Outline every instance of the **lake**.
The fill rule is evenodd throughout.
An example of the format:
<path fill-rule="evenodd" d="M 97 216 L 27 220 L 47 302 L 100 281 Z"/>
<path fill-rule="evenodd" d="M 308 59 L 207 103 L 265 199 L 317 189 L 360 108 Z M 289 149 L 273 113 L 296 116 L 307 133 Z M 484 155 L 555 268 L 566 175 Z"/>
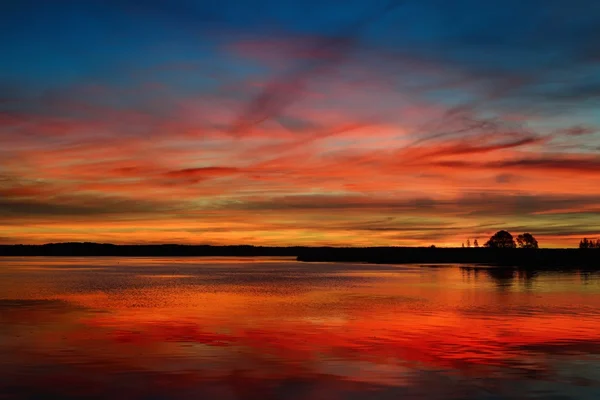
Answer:
<path fill-rule="evenodd" d="M 441 266 L 304 263 L 284 258 L 30 258 L 0 258 L 0 399 L 70 398 L 115 399 L 448 399 L 600 399 L 600 273 L 521 272 Z"/>

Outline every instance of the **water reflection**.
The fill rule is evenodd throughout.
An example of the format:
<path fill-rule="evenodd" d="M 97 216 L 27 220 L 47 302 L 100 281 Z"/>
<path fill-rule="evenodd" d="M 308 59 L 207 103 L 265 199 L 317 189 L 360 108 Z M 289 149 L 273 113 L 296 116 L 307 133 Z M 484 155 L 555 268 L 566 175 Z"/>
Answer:
<path fill-rule="evenodd" d="M 417 398 L 599 398 L 600 389 L 600 278 L 597 273 L 522 272 L 484 268 L 385 266 L 350 264 L 305 264 L 285 259 L 4 259 L 0 265 L 0 385 L 0 393 L 6 398 L 80 398 L 193 398 L 256 399 Z"/>

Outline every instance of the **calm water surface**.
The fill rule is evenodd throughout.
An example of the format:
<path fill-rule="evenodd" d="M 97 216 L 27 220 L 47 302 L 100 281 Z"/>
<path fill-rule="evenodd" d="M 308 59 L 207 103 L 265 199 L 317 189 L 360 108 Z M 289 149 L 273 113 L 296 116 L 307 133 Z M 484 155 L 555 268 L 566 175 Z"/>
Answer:
<path fill-rule="evenodd" d="M 600 399 L 600 274 L 542 272 L 526 274 L 463 269 L 452 266 L 437 268 L 318 263 L 307 264 L 285 259 L 182 258 L 0 258 L 0 399 L 38 398 L 177 399 L 397 399 L 404 398 L 445 399 Z"/>

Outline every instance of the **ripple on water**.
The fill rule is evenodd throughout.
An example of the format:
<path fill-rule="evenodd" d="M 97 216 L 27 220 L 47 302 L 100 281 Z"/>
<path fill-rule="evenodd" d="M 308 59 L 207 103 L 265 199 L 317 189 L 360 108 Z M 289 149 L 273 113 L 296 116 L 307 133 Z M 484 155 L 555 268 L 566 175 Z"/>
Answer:
<path fill-rule="evenodd" d="M 466 270 L 453 266 L 435 267 L 318 263 L 301 263 L 285 259 L 82 259 L 10 259 L 0 281 L 0 391 L 13 398 L 54 397 L 139 398 L 300 398 L 419 398 L 600 398 L 600 279 L 598 274 L 493 272 Z"/>

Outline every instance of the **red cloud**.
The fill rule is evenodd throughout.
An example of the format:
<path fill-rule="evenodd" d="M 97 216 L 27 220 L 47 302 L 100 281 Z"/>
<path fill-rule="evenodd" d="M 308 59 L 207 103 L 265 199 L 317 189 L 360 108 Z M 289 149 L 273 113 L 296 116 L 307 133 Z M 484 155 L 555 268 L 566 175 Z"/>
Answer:
<path fill-rule="evenodd" d="M 206 179 L 225 176 L 231 175 L 239 172 L 239 168 L 223 167 L 203 167 L 199 168 L 191 168 L 183 169 L 179 170 L 169 171 L 164 174 L 166 177 L 173 178 L 182 178 L 188 180 L 196 181 L 200 181 Z"/>
<path fill-rule="evenodd" d="M 592 199 L 582 200 L 583 195 L 600 195 L 599 161 L 589 149 L 596 145 L 593 125 L 561 132 L 572 141 L 567 152 L 556 147 L 557 129 L 528 129 L 529 116 L 497 110 L 490 118 L 476 102 L 456 107 L 424 95 L 430 90 L 460 88 L 473 95 L 472 87 L 488 79 L 484 76 L 469 77 L 454 67 L 427 60 L 354 47 L 358 54 L 371 54 L 373 58 L 347 57 L 344 65 L 336 61 L 347 56 L 345 47 L 307 45 L 303 37 L 295 42 L 240 43 L 235 49 L 262 57 L 273 48 L 289 54 L 302 64 L 289 75 L 220 82 L 210 93 L 179 94 L 163 84 L 123 89 L 100 87 L 69 88 L 43 96 L 22 110 L 0 113 L 0 196 L 4 206 L 0 227 L 15 241 L 84 240 L 161 242 L 165 241 L 272 244 L 455 244 L 467 235 L 480 231 L 499 215 L 506 225 L 520 227 L 528 223 L 549 227 L 542 233 L 552 245 L 572 245 L 574 235 L 584 232 L 586 227 L 559 222 L 563 212 L 584 214 L 592 226 L 598 222 Z M 383 72 L 396 68 L 406 76 L 429 77 L 423 85 L 400 85 L 395 77 Z M 526 212 L 498 194 L 534 197 L 539 204 Z M 474 194 L 495 195 L 497 200 L 461 202 Z M 535 126 L 552 126 L 549 116 L 535 116 Z M 404 223 L 374 224 L 385 216 Z M 442 228 L 434 233 L 425 221 L 431 220 Z M 334 66 L 344 72 L 313 73 Z M 578 147 L 583 134 L 587 148 Z M 231 125 L 239 128 L 231 136 Z M 496 100 L 504 95 L 495 90 Z M 123 101 L 111 107 L 117 97 Z"/>

